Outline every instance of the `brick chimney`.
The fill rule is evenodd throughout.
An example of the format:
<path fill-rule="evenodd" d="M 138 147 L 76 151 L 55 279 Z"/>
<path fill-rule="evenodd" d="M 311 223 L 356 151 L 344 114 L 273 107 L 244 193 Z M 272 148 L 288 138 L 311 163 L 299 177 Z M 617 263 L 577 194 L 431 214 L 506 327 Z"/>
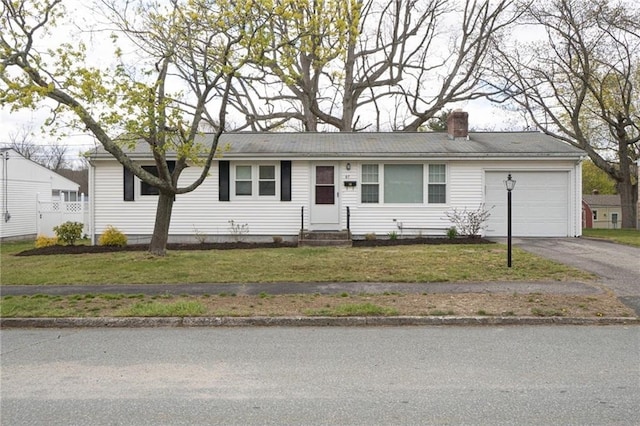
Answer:
<path fill-rule="evenodd" d="M 450 113 L 447 119 L 447 132 L 450 139 L 468 138 L 468 113 L 460 109 L 456 109 Z"/>

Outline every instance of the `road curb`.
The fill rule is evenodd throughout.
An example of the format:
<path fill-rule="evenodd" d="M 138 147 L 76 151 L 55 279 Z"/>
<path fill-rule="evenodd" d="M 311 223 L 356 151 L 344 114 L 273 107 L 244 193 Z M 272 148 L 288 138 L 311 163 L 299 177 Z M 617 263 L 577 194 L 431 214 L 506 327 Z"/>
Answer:
<path fill-rule="evenodd" d="M 0 318 L 0 329 L 13 328 L 146 328 L 169 327 L 314 327 L 337 326 L 341 327 L 392 326 L 484 326 L 501 325 L 505 326 L 532 325 L 640 325 L 640 317 L 599 317 L 579 318 L 557 317 L 489 317 L 417 316 L 367 317 L 301 317 L 118 317 L 94 318 Z"/>

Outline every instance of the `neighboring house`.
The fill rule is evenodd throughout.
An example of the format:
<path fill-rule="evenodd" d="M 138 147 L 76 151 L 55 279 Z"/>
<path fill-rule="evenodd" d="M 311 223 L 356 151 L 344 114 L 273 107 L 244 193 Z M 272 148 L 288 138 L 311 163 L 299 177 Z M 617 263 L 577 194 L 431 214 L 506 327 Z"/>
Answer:
<path fill-rule="evenodd" d="M 456 209 L 476 210 L 483 204 L 492 211 L 485 232 L 487 236 L 506 236 L 507 194 L 504 183 L 509 173 L 517 183 L 513 193 L 513 236 L 581 236 L 581 163 L 585 153 L 565 143 L 537 132 L 468 133 L 468 114 L 457 110 L 450 117 L 449 133 L 229 133 L 223 135 L 219 145 L 223 154 L 212 163 L 210 175 L 201 186 L 191 193 L 176 196 L 170 228 L 170 241 L 191 241 L 208 235 L 208 241 L 226 240 L 243 231 L 247 240 L 270 239 L 275 235 L 293 241 L 302 229 L 311 231 L 350 230 L 355 239 L 373 233 L 383 238 L 392 232 L 402 235 L 444 235 L 451 225 L 446 213 Z M 131 243 L 149 242 L 153 229 L 157 200 L 156 190 L 137 179 L 104 150 L 98 150 L 91 157 L 90 186 L 94 239 L 110 225 L 127 234 Z M 156 170 L 147 146 L 141 143 L 129 156 L 143 165 Z M 200 172 L 200 167 L 189 167 L 182 173 L 181 182 L 190 183 Z M 211 136 L 205 135 L 202 142 L 211 144 Z"/>
<path fill-rule="evenodd" d="M 38 233 L 51 234 L 51 229 L 43 229 L 41 220 L 43 216 L 41 212 L 44 204 L 50 204 L 55 201 L 74 199 L 78 199 L 78 184 L 22 156 L 15 150 L 8 148 L 1 148 L 0 153 L 0 205 L 2 209 L 2 217 L 0 221 L 0 240 L 35 238 Z"/>
<path fill-rule="evenodd" d="M 583 197 L 583 228 L 594 228 L 615 229 L 620 228 L 621 214 L 621 200 L 619 195 L 599 194 L 585 194 Z"/>
<path fill-rule="evenodd" d="M 60 169 L 55 171 L 62 176 L 72 181 L 77 183 L 79 186 L 79 193 L 83 194 L 87 197 L 89 196 L 88 187 L 88 169 L 72 170 L 74 169 Z M 67 201 L 74 201 L 76 200 L 67 199 Z"/>

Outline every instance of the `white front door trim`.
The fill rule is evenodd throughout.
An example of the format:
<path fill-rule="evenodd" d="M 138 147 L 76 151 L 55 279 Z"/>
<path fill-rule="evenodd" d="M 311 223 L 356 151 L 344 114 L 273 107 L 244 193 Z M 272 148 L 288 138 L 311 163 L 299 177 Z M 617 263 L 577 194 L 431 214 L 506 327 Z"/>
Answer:
<path fill-rule="evenodd" d="M 341 229 L 340 224 L 340 208 L 339 163 L 329 162 L 319 162 L 311 164 L 310 215 L 310 230 L 318 230 L 337 231 Z"/>

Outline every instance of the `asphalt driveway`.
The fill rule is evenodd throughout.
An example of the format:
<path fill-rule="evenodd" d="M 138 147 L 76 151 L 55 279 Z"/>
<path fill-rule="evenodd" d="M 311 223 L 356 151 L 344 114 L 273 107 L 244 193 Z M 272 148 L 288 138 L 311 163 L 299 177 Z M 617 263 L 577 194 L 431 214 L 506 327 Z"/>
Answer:
<path fill-rule="evenodd" d="M 513 242 L 514 246 L 543 257 L 584 270 L 597 274 L 600 278 L 600 283 L 613 291 L 624 303 L 633 308 L 640 314 L 640 248 L 627 246 L 606 241 L 586 238 L 515 238 Z"/>

